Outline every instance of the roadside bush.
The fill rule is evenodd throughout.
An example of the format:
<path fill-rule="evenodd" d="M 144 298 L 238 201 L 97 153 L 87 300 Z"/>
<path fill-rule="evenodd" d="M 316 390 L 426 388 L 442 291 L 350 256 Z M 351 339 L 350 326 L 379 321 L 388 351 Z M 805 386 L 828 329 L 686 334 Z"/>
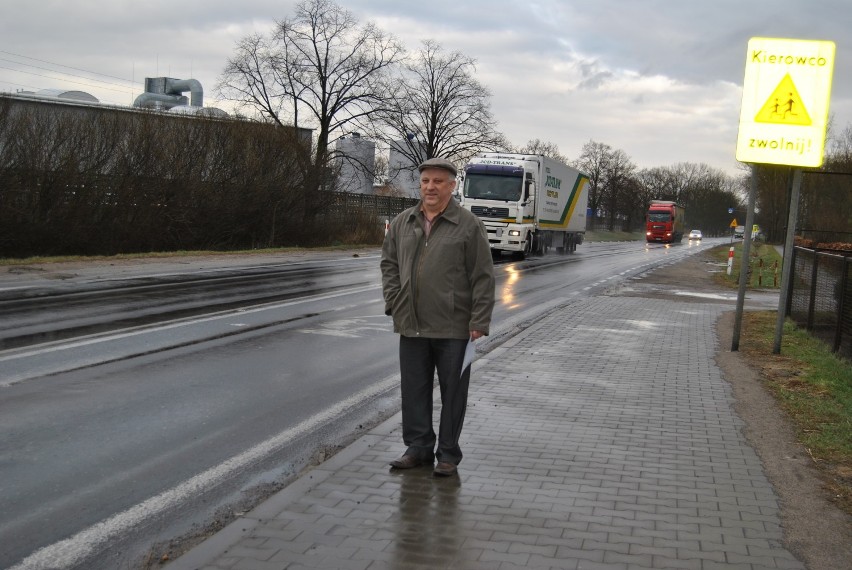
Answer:
<path fill-rule="evenodd" d="M 287 245 L 305 235 L 304 165 L 308 163 L 309 145 L 293 130 L 254 122 L 175 116 L 149 112 L 48 106 L 11 106 L 9 99 L 0 97 L 0 257 L 73 254 L 84 255 L 174 250 L 251 248 Z"/>

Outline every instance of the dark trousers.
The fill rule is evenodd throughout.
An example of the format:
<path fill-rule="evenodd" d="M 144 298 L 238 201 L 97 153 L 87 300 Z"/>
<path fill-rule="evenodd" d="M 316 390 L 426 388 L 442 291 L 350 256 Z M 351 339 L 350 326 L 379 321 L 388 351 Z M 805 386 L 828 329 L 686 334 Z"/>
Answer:
<path fill-rule="evenodd" d="M 466 410 L 470 373 L 470 366 L 460 375 L 467 340 L 419 338 L 400 336 L 400 356 L 403 440 L 408 449 L 406 453 L 431 461 L 433 455 L 439 462 L 460 463 L 462 456 L 459 441 Z M 433 384 L 436 370 L 438 377 L 442 403 L 437 444 L 432 422 Z"/>

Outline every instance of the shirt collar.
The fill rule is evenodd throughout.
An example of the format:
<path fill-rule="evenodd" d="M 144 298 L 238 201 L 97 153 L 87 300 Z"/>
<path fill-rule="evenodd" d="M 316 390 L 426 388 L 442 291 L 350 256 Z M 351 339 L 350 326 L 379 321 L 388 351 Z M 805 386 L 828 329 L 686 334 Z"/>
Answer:
<path fill-rule="evenodd" d="M 459 219 L 459 213 L 460 207 L 454 198 L 451 198 L 444 210 L 435 217 L 434 220 L 439 216 L 444 219 L 458 225 Z M 425 218 L 425 213 L 423 210 L 422 200 L 411 214 L 414 216 L 420 215 L 422 213 Z"/>

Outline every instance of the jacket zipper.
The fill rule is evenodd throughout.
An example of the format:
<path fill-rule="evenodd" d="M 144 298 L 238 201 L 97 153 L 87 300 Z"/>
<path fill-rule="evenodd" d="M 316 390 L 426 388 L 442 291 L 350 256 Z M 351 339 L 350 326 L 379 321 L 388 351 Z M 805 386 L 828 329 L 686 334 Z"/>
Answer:
<path fill-rule="evenodd" d="M 412 310 L 415 318 L 415 325 L 416 335 L 420 336 L 419 323 L 419 317 L 417 313 L 417 308 L 419 300 L 420 288 L 420 277 L 425 256 L 428 249 L 428 244 L 429 238 L 425 236 L 422 248 L 418 256 L 418 260 L 415 275 L 415 287 L 414 306 Z M 433 225 L 432 232 L 435 229 Z"/>

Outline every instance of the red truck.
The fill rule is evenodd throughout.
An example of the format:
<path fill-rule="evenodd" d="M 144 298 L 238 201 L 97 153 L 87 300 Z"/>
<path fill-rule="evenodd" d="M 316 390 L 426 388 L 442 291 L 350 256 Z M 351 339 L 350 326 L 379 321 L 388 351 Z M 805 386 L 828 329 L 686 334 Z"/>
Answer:
<path fill-rule="evenodd" d="M 682 241 L 684 230 L 684 209 L 672 201 L 652 200 L 649 207 L 646 218 L 646 238 L 647 242 L 673 243 Z"/>

